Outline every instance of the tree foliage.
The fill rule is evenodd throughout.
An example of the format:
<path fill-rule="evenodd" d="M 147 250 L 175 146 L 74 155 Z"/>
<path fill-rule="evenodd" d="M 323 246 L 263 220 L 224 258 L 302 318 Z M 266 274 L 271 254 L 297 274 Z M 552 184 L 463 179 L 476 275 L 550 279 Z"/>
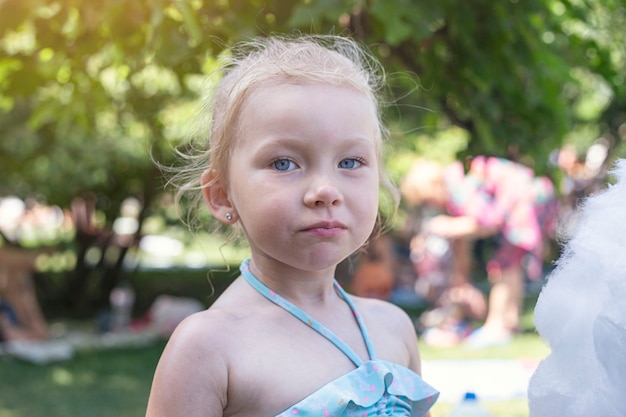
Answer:
<path fill-rule="evenodd" d="M 370 47 L 388 71 L 390 90 L 395 101 L 386 116 L 394 131 L 394 150 L 419 153 L 428 139 L 459 131 L 468 137 L 467 149 L 460 149 L 459 156 L 482 153 L 519 158 L 545 171 L 549 153 L 571 137 L 585 135 L 584 143 L 604 135 L 620 153 L 626 136 L 624 90 L 625 1 L 547 0 L 466 1 L 382 0 L 128 0 L 2 0 L 0 10 L 0 195 L 39 196 L 49 203 L 68 208 L 73 197 L 93 192 L 109 223 L 113 221 L 122 200 L 131 195 L 142 199 L 148 207 L 163 184 L 152 157 L 166 164 L 173 160 L 172 148 L 185 140 L 195 103 L 202 91 L 202 82 L 221 50 L 236 41 L 270 33 L 337 33 L 356 37 Z"/>
<path fill-rule="evenodd" d="M 585 98 L 583 84 L 596 77 L 614 98 L 622 91 L 624 2 L 613 0 L 599 5 L 582 1 L 539 0 L 492 2 L 483 0 L 430 2 L 402 0 L 378 1 L 299 1 L 108 0 L 89 2 L 82 0 L 6 0 L 0 3 L 0 94 L 3 178 L 0 187 L 1 193 L 42 194 L 50 202 L 64 205 L 84 190 L 99 192 L 114 210 L 124 196 L 140 194 L 158 185 L 149 153 L 165 160 L 185 133 L 176 122 L 189 119 L 189 105 L 197 96 L 201 78 L 210 67 L 210 60 L 226 46 L 238 40 L 274 32 L 335 32 L 355 36 L 371 47 L 388 69 L 393 95 L 399 99 L 387 118 L 401 124 L 396 147 L 411 149 L 416 133 L 431 135 L 453 124 L 470 133 L 468 153 L 517 154 L 533 158 L 540 167 L 550 150 L 558 146 L 577 123 L 576 103 Z M 622 123 L 606 120 L 604 128 L 616 130 Z M 608 101 L 611 112 L 621 113 L 619 102 Z"/>

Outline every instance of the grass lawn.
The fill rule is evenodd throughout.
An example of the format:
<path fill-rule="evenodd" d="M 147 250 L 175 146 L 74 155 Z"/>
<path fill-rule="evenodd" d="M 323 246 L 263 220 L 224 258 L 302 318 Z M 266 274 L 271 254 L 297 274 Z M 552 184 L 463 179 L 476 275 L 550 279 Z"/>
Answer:
<path fill-rule="evenodd" d="M 481 349 L 470 349 L 462 347 L 438 348 L 433 348 L 420 343 L 420 349 L 423 360 L 442 360 L 446 359 L 453 360 L 492 359 L 516 359 L 534 361 L 541 360 L 549 354 L 549 350 L 535 333 L 525 333 L 515 337 L 511 343 L 505 346 L 493 347 Z M 505 401 L 484 402 L 485 407 L 496 417 L 529 417 L 527 399 L 513 399 Z M 445 417 L 454 404 L 439 402 L 432 409 L 432 417 Z"/>
<path fill-rule="evenodd" d="M 522 399 L 516 399 L 516 400 L 496 402 L 488 402 L 483 404 L 494 417 L 528 417 L 529 413 L 526 400 Z M 443 404 L 437 403 L 431 410 L 431 417 L 446 417 L 452 408 L 452 404 Z"/>
<path fill-rule="evenodd" d="M 146 348 L 88 351 L 80 352 L 70 361 L 44 365 L 35 365 L 0 356 L 0 417 L 135 417 L 144 415 L 153 372 L 164 345 L 160 342 Z"/>

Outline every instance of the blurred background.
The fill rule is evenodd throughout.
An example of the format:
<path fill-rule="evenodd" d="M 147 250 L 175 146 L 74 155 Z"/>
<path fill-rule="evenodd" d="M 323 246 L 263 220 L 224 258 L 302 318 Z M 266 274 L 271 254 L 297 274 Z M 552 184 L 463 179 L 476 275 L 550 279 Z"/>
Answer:
<path fill-rule="evenodd" d="M 0 417 L 53 416 L 142 416 L 153 370 L 168 333 L 167 325 L 148 336 L 141 331 L 155 324 L 156 306 L 174 305 L 171 321 L 210 302 L 229 283 L 247 248 L 209 231 L 210 214 L 199 213 L 201 228 L 191 230 L 179 220 L 186 207 L 176 208 L 172 193 L 155 161 L 165 166 L 176 164 L 175 148 L 189 141 L 206 81 L 226 47 L 238 41 L 274 33 L 332 33 L 353 36 L 370 48 L 387 70 L 389 105 L 384 116 L 392 135 L 386 151 L 386 165 L 396 182 L 401 180 L 417 156 L 447 163 L 483 154 L 518 161 L 553 180 L 561 203 L 562 236 L 566 236 L 579 202 L 612 181 L 606 174 L 616 159 L 626 157 L 626 1 L 540 0 L 516 1 L 330 0 L 0 0 L 0 309 L 6 321 L 17 321 L 18 312 L 33 319 L 32 333 L 15 338 L 43 343 L 0 351 Z M 532 332 L 532 306 L 542 282 L 527 292 L 525 333 L 509 351 L 423 348 L 424 359 L 539 359 L 548 352 Z M 510 402 L 494 399 L 492 413 L 504 416 L 527 416 L 523 393 Z M 79 331 L 91 335 L 67 346 L 48 344 Z M 400 233 L 411 214 L 403 205 L 392 226 Z M 548 268 L 559 253 L 558 238 L 545 258 Z M 23 299 L 25 310 L 1 301 Z M 413 315 L 420 304 L 403 303 Z M 117 334 L 121 337 L 102 340 L 102 335 Z"/>

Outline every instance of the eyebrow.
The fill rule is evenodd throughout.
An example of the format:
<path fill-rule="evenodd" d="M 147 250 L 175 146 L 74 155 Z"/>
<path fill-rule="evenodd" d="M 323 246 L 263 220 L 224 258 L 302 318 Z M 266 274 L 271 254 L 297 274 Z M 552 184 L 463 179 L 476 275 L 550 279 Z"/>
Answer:
<path fill-rule="evenodd" d="M 260 150 L 276 146 L 295 147 L 299 147 L 303 145 L 308 145 L 312 143 L 316 143 L 315 141 L 311 140 L 288 136 L 278 136 L 268 140 L 257 149 Z M 367 145 L 371 144 L 376 146 L 375 140 L 371 138 L 361 137 L 349 137 L 340 140 L 344 143 L 341 144 L 346 146 L 344 147 L 349 147 L 362 144 Z"/>

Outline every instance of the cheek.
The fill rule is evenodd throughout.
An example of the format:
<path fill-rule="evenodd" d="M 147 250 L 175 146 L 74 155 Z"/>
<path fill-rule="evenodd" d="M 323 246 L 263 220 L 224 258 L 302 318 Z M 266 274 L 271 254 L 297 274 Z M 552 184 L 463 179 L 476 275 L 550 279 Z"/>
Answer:
<path fill-rule="evenodd" d="M 278 224 L 283 223 L 291 209 L 293 202 L 287 193 L 274 193 L 275 189 L 263 189 L 263 187 L 243 187 L 238 195 L 237 201 L 238 211 L 243 222 L 249 226 L 258 230 L 263 229 L 272 229 Z"/>
<path fill-rule="evenodd" d="M 378 214 L 379 202 L 379 194 L 377 191 L 365 192 L 363 188 L 355 188 L 350 199 L 353 202 L 354 208 L 364 225 L 374 225 Z"/>

